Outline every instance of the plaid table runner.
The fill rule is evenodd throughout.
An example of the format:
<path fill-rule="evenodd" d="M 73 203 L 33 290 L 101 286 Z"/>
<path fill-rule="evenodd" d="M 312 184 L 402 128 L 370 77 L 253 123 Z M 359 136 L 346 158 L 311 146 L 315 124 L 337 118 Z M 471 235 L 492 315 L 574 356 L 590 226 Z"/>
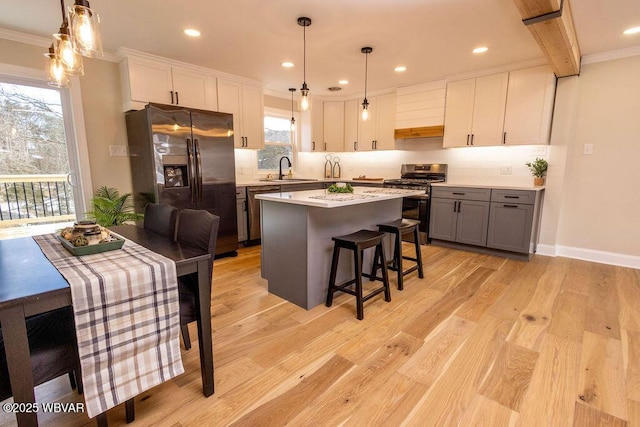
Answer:
<path fill-rule="evenodd" d="M 89 417 L 93 417 L 163 382 L 184 372 L 179 345 L 179 300 L 175 266 L 174 262 L 127 239 L 122 249 L 84 256 L 76 257 L 68 252 L 54 234 L 33 237 L 44 254 L 70 284 L 81 365 L 84 396 Z"/>

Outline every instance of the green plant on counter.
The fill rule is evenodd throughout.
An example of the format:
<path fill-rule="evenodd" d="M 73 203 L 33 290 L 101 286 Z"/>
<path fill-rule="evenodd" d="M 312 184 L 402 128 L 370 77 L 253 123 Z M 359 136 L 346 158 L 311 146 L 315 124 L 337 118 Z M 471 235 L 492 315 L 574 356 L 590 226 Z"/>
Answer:
<path fill-rule="evenodd" d="M 533 176 L 539 178 L 543 178 L 546 174 L 548 167 L 548 162 L 545 160 L 540 158 L 536 158 L 535 161 L 526 163 L 526 166 L 528 166 Z"/>
<path fill-rule="evenodd" d="M 327 191 L 333 193 L 353 193 L 353 188 L 348 182 L 345 186 L 341 187 L 340 187 L 335 184 L 333 184 L 327 188 Z"/>
<path fill-rule="evenodd" d="M 131 199 L 132 193 L 128 193 L 121 195 L 116 189 L 103 186 L 96 191 L 95 196 L 92 201 L 93 210 L 86 213 L 87 217 L 94 220 L 103 227 L 107 227 L 115 225 L 120 225 L 128 221 L 135 221 L 143 218 L 143 215 L 134 212 L 132 200 Z"/>

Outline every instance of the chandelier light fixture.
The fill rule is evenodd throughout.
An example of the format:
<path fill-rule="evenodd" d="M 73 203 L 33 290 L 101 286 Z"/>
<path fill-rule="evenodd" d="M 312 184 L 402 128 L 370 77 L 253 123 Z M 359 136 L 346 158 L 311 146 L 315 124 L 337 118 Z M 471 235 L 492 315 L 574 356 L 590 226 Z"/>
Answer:
<path fill-rule="evenodd" d="M 365 54 L 365 80 L 364 99 L 362 105 L 362 110 L 361 117 L 363 121 L 368 120 L 369 115 L 368 106 L 369 108 L 369 103 L 367 99 L 367 95 L 368 61 L 368 55 L 374 50 L 370 47 L 365 47 L 361 48 L 361 53 Z"/>
<path fill-rule="evenodd" d="M 306 17 L 301 17 L 297 19 L 298 25 L 303 26 L 303 82 L 302 86 L 300 90 L 302 95 L 301 100 L 300 107 L 302 111 L 307 111 L 309 108 L 309 104 L 308 95 L 309 89 L 306 82 L 306 27 L 310 26 L 312 22 L 310 18 Z"/>
<path fill-rule="evenodd" d="M 291 93 L 291 121 L 290 128 L 293 133 L 296 129 L 296 127 L 294 115 L 294 92 L 297 90 L 294 88 L 288 88 Z"/>
<path fill-rule="evenodd" d="M 80 76 L 84 74 L 82 56 L 93 57 L 99 57 L 103 56 L 99 26 L 99 16 L 89 8 L 89 3 L 85 0 L 75 0 L 75 4 L 68 9 L 68 16 L 65 12 L 64 0 L 60 0 L 62 16 L 62 23 L 58 33 L 54 34 L 53 44 L 45 55 L 47 63 L 46 67 L 48 75 L 48 84 L 57 87 L 68 87 L 70 83 L 69 76 Z"/>
<path fill-rule="evenodd" d="M 72 38 L 74 42 L 74 48 L 82 55 L 88 57 L 103 57 L 101 38 L 99 28 L 99 18 L 98 14 L 91 10 L 88 0 L 75 0 L 74 5 L 69 8 L 69 20 Z"/>
<path fill-rule="evenodd" d="M 53 35 L 54 36 L 54 40 L 53 44 L 55 53 L 62 62 L 68 75 L 84 75 L 82 57 L 74 48 L 72 38 L 70 34 L 68 22 L 64 6 L 64 0 L 61 0 L 62 23 L 58 33 Z"/>
<path fill-rule="evenodd" d="M 56 87 L 69 87 L 70 83 L 69 80 L 69 76 L 64 65 L 57 54 L 55 53 L 54 44 L 52 44 L 49 49 L 48 53 L 45 53 L 47 64 L 47 84 Z"/>

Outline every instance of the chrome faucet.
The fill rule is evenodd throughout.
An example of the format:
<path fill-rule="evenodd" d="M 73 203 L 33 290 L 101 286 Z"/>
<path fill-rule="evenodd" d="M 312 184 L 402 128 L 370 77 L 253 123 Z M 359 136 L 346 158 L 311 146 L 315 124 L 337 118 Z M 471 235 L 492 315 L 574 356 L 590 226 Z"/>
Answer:
<path fill-rule="evenodd" d="M 279 163 L 279 172 L 278 179 L 281 180 L 282 180 L 284 176 L 282 170 L 282 160 L 286 159 L 288 164 L 288 168 L 292 166 L 290 159 L 286 156 L 282 156 Z"/>

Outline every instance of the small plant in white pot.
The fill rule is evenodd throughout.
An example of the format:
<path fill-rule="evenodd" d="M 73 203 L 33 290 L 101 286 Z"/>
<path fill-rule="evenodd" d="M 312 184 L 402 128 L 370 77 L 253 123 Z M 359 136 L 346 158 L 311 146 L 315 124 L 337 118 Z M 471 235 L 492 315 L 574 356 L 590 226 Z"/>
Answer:
<path fill-rule="evenodd" d="M 537 158 L 536 157 L 535 161 L 526 163 L 534 177 L 534 186 L 540 186 L 544 185 L 546 173 L 548 168 L 548 163 L 545 159 Z"/>

